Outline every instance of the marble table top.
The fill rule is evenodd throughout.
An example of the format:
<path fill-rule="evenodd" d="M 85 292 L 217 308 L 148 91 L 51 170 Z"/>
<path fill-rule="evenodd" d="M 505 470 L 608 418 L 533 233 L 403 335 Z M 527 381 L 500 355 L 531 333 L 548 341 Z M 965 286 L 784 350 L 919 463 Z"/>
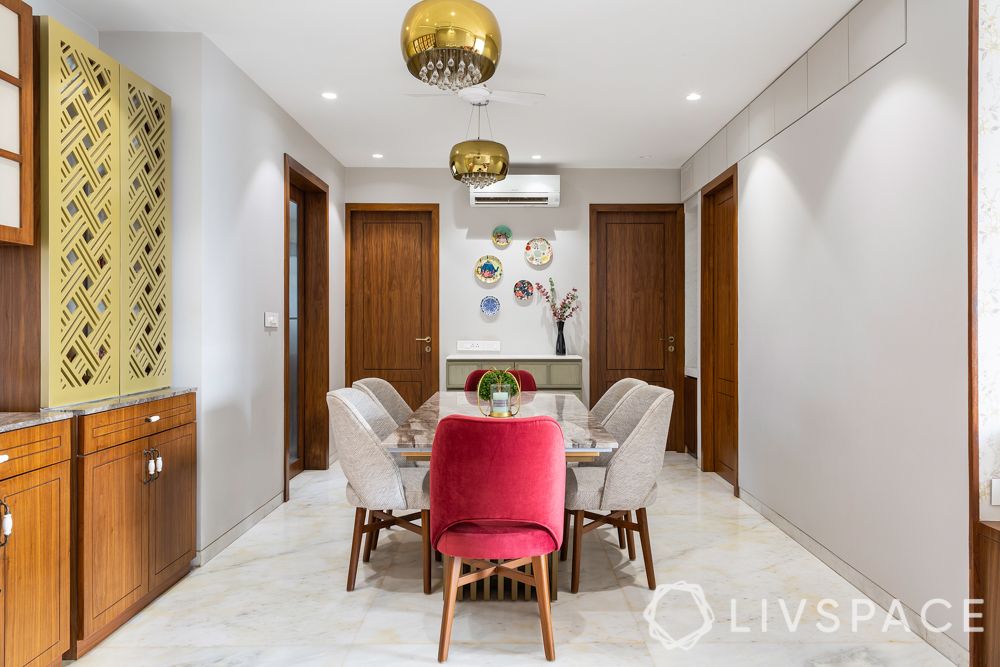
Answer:
<path fill-rule="evenodd" d="M 560 425 L 563 431 L 567 453 L 586 452 L 591 453 L 610 452 L 618 446 L 617 442 L 589 412 L 582 402 L 573 394 L 524 391 L 522 395 L 520 412 L 513 418 L 545 415 L 553 417 Z M 392 453 L 402 453 L 430 452 L 438 422 L 445 416 L 456 415 L 482 416 L 477 406 L 476 392 L 450 391 L 436 393 L 413 413 L 408 421 L 398 428 L 383 441 L 383 445 Z"/>
<path fill-rule="evenodd" d="M 72 414 L 67 412 L 55 411 L 44 411 L 42 412 L 0 412 L 0 433 L 36 426 L 60 420 L 72 418 Z"/>

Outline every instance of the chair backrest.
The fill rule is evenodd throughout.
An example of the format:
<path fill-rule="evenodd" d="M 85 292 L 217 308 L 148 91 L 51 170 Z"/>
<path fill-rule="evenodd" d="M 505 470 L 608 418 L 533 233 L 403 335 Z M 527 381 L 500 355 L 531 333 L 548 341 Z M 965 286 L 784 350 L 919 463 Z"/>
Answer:
<path fill-rule="evenodd" d="M 523 370 L 510 370 L 509 372 L 516 377 L 521 390 L 526 391 L 537 391 L 537 384 L 535 378 L 530 372 Z M 464 388 L 465 391 L 476 391 L 481 379 L 489 370 L 484 369 L 471 371 L 467 377 Z"/>
<path fill-rule="evenodd" d="M 613 435 L 617 432 L 612 428 L 629 431 L 608 462 L 601 509 L 636 509 L 643 506 L 643 502 L 655 483 L 662 469 L 674 398 L 673 390 L 648 385 L 634 390 L 613 414 L 606 427 Z"/>
<path fill-rule="evenodd" d="M 332 438 L 337 451 L 339 461 L 351 486 L 366 507 L 385 509 L 405 507 L 405 497 L 399 469 L 391 456 L 381 444 L 381 440 L 365 415 L 384 413 L 385 419 L 391 421 L 386 412 L 367 394 L 357 389 L 345 388 L 329 392 L 327 398 L 331 422 Z"/>
<path fill-rule="evenodd" d="M 367 393 L 387 411 L 397 426 L 401 425 L 409 419 L 413 411 L 391 383 L 381 378 L 366 378 L 354 382 L 352 386 Z"/>
<path fill-rule="evenodd" d="M 639 387 L 646 385 L 646 382 L 633 378 L 625 378 L 614 383 L 603 395 L 594 406 L 591 411 L 591 415 L 604 424 L 616 406 L 618 406 L 627 395 Z"/>
<path fill-rule="evenodd" d="M 548 416 L 502 419 L 452 415 L 440 420 L 435 433 L 430 474 L 431 540 L 435 548 L 444 530 L 464 522 L 514 521 L 545 529 L 559 545 L 562 541 L 566 467 L 564 439 L 561 428 L 555 420 Z"/>

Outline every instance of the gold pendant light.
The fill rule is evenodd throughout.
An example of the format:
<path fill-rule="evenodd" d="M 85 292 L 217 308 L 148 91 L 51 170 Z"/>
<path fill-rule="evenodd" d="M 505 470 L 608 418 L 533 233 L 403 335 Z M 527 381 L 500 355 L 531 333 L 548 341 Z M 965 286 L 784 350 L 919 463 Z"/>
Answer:
<path fill-rule="evenodd" d="M 487 81 L 494 73 L 500 57 L 501 47 L 500 29 L 495 16 L 487 7 L 473 0 L 423 0 L 410 8 L 405 17 L 401 35 L 401 47 L 410 73 L 419 80 L 444 90 L 455 91 Z"/>
<path fill-rule="evenodd" d="M 479 189 L 493 184 L 504 179 L 508 173 L 509 155 L 507 148 L 499 142 L 480 139 L 482 110 L 486 107 L 486 103 L 473 105 L 478 118 L 477 123 L 477 139 L 460 142 L 453 147 L 450 156 L 450 168 L 454 179 L 474 189 Z"/>

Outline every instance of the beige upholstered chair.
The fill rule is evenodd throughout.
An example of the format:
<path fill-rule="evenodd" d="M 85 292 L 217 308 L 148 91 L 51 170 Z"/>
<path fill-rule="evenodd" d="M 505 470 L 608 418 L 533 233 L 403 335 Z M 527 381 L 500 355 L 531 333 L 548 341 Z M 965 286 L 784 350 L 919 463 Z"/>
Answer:
<path fill-rule="evenodd" d="M 347 585 L 348 592 L 354 589 L 362 536 L 366 535 L 364 561 L 368 561 L 380 530 L 395 525 L 422 536 L 424 592 L 430 594 L 429 473 L 427 468 L 401 467 L 383 447 L 377 429 L 394 429 L 391 418 L 369 395 L 358 389 L 346 388 L 329 392 L 327 396 L 334 444 L 348 483 L 346 490 L 348 502 L 356 508 Z M 393 516 L 392 511 L 419 510 L 402 516 Z M 413 522 L 420 517 L 420 526 Z"/>
<path fill-rule="evenodd" d="M 396 426 L 400 426 L 408 420 L 413 411 L 391 383 L 381 378 L 364 378 L 353 383 L 353 387 L 367 393 L 386 410 L 394 421 Z"/>
<path fill-rule="evenodd" d="M 647 383 L 641 380 L 633 378 L 626 378 L 616 382 L 604 393 L 591 410 L 591 415 L 604 424 L 614 409 L 633 391 Z"/>
<path fill-rule="evenodd" d="M 656 480 L 662 468 L 674 397 L 672 390 L 646 385 L 631 392 L 609 417 L 605 427 L 620 443 L 606 466 L 582 466 L 567 469 L 566 510 L 573 515 L 573 561 L 571 589 L 575 594 L 579 588 L 582 535 L 602 525 L 610 524 L 626 531 L 630 559 L 635 560 L 634 532 L 639 532 L 649 588 L 655 590 L 655 577 L 650 546 L 646 509 L 656 498 Z M 638 521 L 631 521 L 632 510 Z M 585 518 L 592 520 L 585 525 Z"/>

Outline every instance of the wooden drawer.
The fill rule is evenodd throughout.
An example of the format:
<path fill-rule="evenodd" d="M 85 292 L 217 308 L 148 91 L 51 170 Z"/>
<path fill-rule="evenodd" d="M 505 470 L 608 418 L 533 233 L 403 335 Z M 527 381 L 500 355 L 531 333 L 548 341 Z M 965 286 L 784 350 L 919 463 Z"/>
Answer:
<path fill-rule="evenodd" d="M 7 455 L 9 459 L 0 464 L 0 479 L 5 479 L 70 459 L 71 453 L 71 432 L 72 418 L 8 432 L 0 434 L 0 455 Z"/>
<path fill-rule="evenodd" d="M 454 362 L 447 363 L 447 372 L 446 381 L 448 389 L 455 389 L 460 390 L 464 388 L 464 384 L 466 379 L 470 373 L 480 368 L 480 364 L 473 362 L 462 363 Z"/>
<path fill-rule="evenodd" d="M 577 388 L 582 386 L 582 365 L 578 363 L 552 363 L 549 367 L 549 386 L 554 387 L 562 387 Z"/>
<path fill-rule="evenodd" d="M 88 454 L 99 451 L 187 424 L 195 421 L 196 404 L 194 392 L 182 395 L 83 416 L 79 416 L 80 454 Z"/>
<path fill-rule="evenodd" d="M 516 363 L 516 369 L 526 371 L 534 377 L 536 383 L 539 388 L 549 386 L 550 382 L 549 377 L 549 364 L 545 362 L 519 362 Z"/>

